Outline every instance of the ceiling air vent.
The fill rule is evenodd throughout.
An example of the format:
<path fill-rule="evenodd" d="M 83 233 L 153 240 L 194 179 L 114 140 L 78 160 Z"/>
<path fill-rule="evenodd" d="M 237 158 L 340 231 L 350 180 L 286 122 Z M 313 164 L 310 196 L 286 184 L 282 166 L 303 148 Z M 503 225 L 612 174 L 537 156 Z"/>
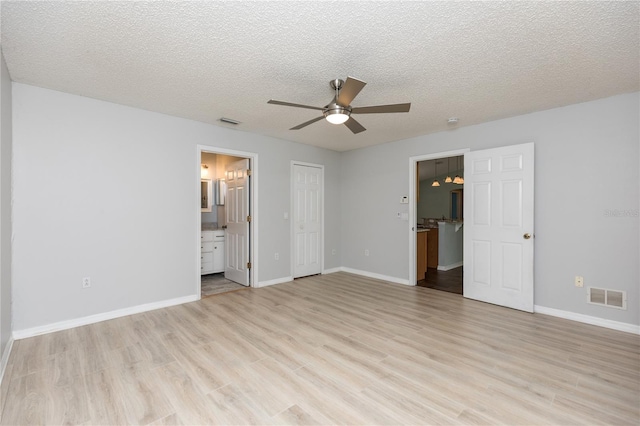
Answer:
<path fill-rule="evenodd" d="M 606 306 L 614 308 L 626 310 L 627 297 L 626 292 L 617 290 L 589 287 L 588 290 L 588 303 Z"/>
<path fill-rule="evenodd" d="M 239 121 L 224 117 L 222 117 L 218 120 L 224 123 L 235 125 L 241 124 L 240 123 Z"/>

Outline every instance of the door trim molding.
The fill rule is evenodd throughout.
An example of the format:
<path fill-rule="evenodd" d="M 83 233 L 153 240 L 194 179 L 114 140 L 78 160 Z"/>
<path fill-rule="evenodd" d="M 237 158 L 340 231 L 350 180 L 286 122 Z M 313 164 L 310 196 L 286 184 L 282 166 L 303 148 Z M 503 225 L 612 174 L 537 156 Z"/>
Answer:
<path fill-rule="evenodd" d="M 471 151 L 470 148 L 462 148 L 456 150 L 418 155 L 409 157 L 409 220 L 408 224 L 409 242 L 409 272 L 408 285 L 415 286 L 416 282 L 416 232 L 415 228 L 417 224 L 417 202 L 416 198 L 417 180 L 416 176 L 417 172 L 417 163 L 421 161 L 430 160 L 462 155 Z"/>
<path fill-rule="evenodd" d="M 201 217 L 200 204 L 198 201 L 200 198 L 200 178 L 201 156 L 203 152 L 207 153 L 225 155 L 249 159 L 251 169 L 250 200 L 251 224 L 249 229 L 250 249 L 249 254 L 252 267 L 249 273 L 249 287 L 255 287 L 259 281 L 258 236 L 259 238 L 259 216 L 258 201 L 259 169 L 258 154 L 253 152 L 242 151 L 198 144 L 196 147 L 194 174 L 195 185 L 194 183 L 194 206 L 197 207 L 196 212 L 196 220 L 195 247 L 200 248 Z M 200 256 L 196 255 L 195 270 L 196 274 L 195 287 L 196 300 L 200 300 L 201 294 Z"/>
<path fill-rule="evenodd" d="M 289 210 L 290 232 L 290 276 L 295 277 L 295 242 L 293 213 L 294 211 L 294 175 L 293 170 L 295 165 L 313 167 L 321 169 L 321 179 L 320 186 L 322 201 L 322 211 L 320 240 L 320 273 L 324 272 L 325 258 L 325 181 L 325 166 L 321 164 L 312 163 L 294 160 L 290 160 L 290 206 Z"/>

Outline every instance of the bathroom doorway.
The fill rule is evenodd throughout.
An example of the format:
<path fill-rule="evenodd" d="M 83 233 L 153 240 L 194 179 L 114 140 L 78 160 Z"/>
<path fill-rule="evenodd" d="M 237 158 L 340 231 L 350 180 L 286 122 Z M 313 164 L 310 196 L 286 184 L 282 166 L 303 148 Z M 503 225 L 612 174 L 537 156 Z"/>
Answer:
<path fill-rule="evenodd" d="M 199 146 L 198 159 L 198 166 L 200 174 L 200 207 L 198 225 L 198 267 L 199 275 L 197 290 L 201 297 L 242 289 L 254 285 L 257 275 L 254 249 L 257 230 L 257 201 L 255 197 L 257 182 L 257 158 L 254 154 Z M 232 213 L 242 210 L 244 232 L 238 232 L 238 219 L 229 214 L 229 203 L 233 203 Z M 246 165 L 242 171 L 242 179 L 238 178 L 238 173 L 229 174 L 228 167 L 237 163 Z M 242 209 L 238 210 L 238 204 L 242 204 Z M 229 193 L 228 185 L 233 186 Z M 242 203 L 237 200 L 244 199 Z"/>

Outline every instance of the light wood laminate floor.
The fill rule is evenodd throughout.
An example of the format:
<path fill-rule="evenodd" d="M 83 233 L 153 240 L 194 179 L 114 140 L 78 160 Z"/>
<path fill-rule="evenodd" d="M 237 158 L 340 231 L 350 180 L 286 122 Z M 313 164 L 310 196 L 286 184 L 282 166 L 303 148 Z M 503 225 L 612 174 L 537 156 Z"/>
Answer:
<path fill-rule="evenodd" d="M 456 295 L 425 288 L 392 284 L 343 273 L 301 279 L 275 286 L 228 293 L 187 304 L 144 313 L 15 342 L 2 388 L 2 424 L 492 424 L 638 424 L 640 420 L 640 336 L 536 314 L 529 314 L 469 300 Z"/>

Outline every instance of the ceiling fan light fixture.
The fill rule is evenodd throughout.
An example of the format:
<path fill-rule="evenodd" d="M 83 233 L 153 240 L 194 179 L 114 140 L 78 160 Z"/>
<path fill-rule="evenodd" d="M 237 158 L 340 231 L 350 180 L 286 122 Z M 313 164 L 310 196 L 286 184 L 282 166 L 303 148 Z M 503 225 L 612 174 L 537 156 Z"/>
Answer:
<path fill-rule="evenodd" d="M 351 112 L 347 109 L 339 106 L 335 106 L 323 112 L 325 119 L 332 124 L 343 124 L 348 120 Z"/>

